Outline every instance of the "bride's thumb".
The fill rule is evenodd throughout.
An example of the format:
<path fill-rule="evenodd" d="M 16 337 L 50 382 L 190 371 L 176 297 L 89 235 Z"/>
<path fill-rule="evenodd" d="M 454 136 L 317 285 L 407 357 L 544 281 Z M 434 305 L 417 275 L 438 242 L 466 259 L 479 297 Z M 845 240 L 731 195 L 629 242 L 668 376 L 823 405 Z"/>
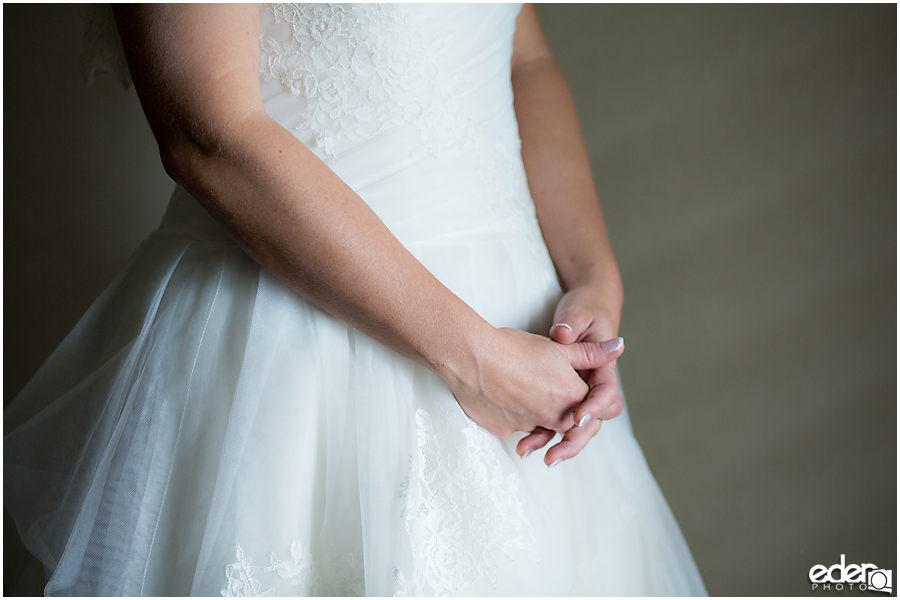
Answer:
<path fill-rule="evenodd" d="M 579 370 L 595 369 L 603 366 L 617 359 L 622 353 L 624 349 L 624 340 L 620 337 L 602 342 L 585 342 L 559 345 L 560 349 L 566 356 L 574 369 Z"/>

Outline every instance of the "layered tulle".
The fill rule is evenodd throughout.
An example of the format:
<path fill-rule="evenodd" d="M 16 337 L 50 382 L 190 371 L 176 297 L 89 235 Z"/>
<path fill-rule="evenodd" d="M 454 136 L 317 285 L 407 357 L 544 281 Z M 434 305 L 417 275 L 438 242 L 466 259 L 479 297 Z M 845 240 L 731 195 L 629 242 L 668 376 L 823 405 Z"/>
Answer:
<path fill-rule="evenodd" d="M 650 595 L 702 594 L 704 590 L 691 555 L 631 433 L 627 413 L 608 423 L 580 456 L 549 471 L 537 455 L 521 460 L 513 451 L 519 436 L 499 440 L 468 419 L 440 378 L 323 312 L 281 284 L 244 254 L 183 188 L 176 188 L 164 221 L 11 405 L 5 416 L 5 501 L 27 546 L 52 574 L 46 592 L 61 595 Z M 414 7 L 389 10 L 321 5 L 314 15 L 296 7 L 263 8 L 261 85 L 268 112 L 320 155 L 374 210 L 427 268 L 493 325 L 546 332 L 561 291 L 538 226 L 521 161 L 508 74 L 515 7 Z M 394 47 L 342 63 L 341 45 L 315 27 L 319 22 L 365 40 L 366 32 L 401 26 L 409 46 L 443 39 L 457 42 L 413 65 L 423 75 L 444 68 L 446 78 L 409 79 L 407 65 L 379 73 L 379 59 L 398 61 L 409 48 Z M 284 58 L 300 35 L 310 56 L 364 73 L 360 110 L 325 111 L 328 87 L 344 76 L 307 72 Z M 390 95 L 448 90 L 448 81 L 457 84 L 446 106 L 431 106 L 392 121 Z M 361 108 L 388 110 L 379 119 L 362 118 Z"/>

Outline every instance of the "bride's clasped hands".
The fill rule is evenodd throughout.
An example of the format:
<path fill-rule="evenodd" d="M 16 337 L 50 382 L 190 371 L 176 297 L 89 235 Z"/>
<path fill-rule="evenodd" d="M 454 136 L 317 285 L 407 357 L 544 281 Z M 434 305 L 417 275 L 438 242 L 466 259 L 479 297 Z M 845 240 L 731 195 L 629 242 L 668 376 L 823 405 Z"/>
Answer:
<path fill-rule="evenodd" d="M 609 284 L 600 278 L 600 283 L 586 283 L 576 286 L 565 294 L 558 304 L 554 316 L 554 323 L 549 333 L 551 339 L 563 345 L 575 345 L 585 343 L 599 343 L 601 349 L 610 360 L 603 361 L 599 366 L 581 371 L 581 376 L 589 388 L 588 394 L 571 415 L 575 425 L 564 432 L 562 440 L 550 448 L 543 459 L 547 465 L 552 466 L 577 455 L 600 430 L 603 421 L 618 417 L 624 409 L 624 400 L 621 395 L 615 363 L 624 350 L 624 340 L 617 336 L 619 312 L 611 309 Z M 557 433 L 553 430 L 543 427 L 538 427 L 518 442 L 517 451 L 523 458 L 549 443 Z"/>
<path fill-rule="evenodd" d="M 599 416 L 602 411 L 595 404 L 602 402 L 615 407 L 618 396 L 610 398 L 607 392 L 611 373 L 616 388 L 614 364 L 625 348 L 621 338 L 606 340 L 572 341 L 568 343 L 510 328 L 491 329 L 488 334 L 480 337 L 466 369 L 457 365 L 449 366 L 441 375 L 467 416 L 493 434 L 503 437 L 519 432 L 532 432 L 521 441 L 517 450 L 522 457 L 547 444 L 558 431 L 564 433 L 563 440 L 548 451 L 544 460 L 548 467 L 575 456 L 599 430 L 600 418 L 584 417 L 591 408 Z M 602 386 L 603 393 L 598 393 L 598 386 Z"/>

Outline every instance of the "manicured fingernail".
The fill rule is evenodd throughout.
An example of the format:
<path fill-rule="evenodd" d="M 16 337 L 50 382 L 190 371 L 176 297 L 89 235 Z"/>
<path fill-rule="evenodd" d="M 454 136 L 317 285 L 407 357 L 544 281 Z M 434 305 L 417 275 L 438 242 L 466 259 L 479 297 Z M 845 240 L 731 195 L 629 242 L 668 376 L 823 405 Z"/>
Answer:
<path fill-rule="evenodd" d="M 522 460 L 523 459 L 529 456 L 533 451 L 534 450 L 530 449 L 521 455 Z"/>
<path fill-rule="evenodd" d="M 591 418 L 591 414 L 589 413 L 585 413 L 578 423 L 578 427 L 581 427 L 585 425 Z"/>
<path fill-rule="evenodd" d="M 551 463 L 548 468 L 552 468 L 556 466 L 562 462 L 564 460 L 562 459 L 557 459 Z"/>
<path fill-rule="evenodd" d="M 624 339 L 621 337 L 617 337 L 617 338 L 600 343 L 600 347 L 602 351 L 606 354 L 612 353 L 618 351 L 624 344 Z"/>
<path fill-rule="evenodd" d="M 563 327 L 567 328 L 570 332 L 574 333 L 574 332 L 571 326 L 565 323 L 560 322 L 562 323 L 557 323 L 552 326 L 551 330 L 557 327 Z"/>

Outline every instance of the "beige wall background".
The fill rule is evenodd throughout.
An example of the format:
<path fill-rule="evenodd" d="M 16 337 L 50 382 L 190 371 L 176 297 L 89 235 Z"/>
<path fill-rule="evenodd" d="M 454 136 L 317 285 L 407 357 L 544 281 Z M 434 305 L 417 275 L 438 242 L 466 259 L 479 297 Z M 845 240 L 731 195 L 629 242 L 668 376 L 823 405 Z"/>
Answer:
<path fill-rule="evenodd" d="M 626 291 L 622 331 L 628 347 L 620 366 L 637 436 L 714 595 L 809 595 L 808 570 L 817 563 L 868 562 L 897 572 L 896 214 L 896 5 L 862 5 L 555 5 L 539 7 L 545 30 L 576 97 Z M 166 178 L 133 90 L 125 91 L 109 76 L 85 87 L 79 73 L 81 21 L 72 5 L 4 5 L 4 392 L 7 403 L 28 380 L 161 217 L 173 184 Z M 11 591 L 26 557 L 7 519 L 4 530 L 4 590 Z"/>

